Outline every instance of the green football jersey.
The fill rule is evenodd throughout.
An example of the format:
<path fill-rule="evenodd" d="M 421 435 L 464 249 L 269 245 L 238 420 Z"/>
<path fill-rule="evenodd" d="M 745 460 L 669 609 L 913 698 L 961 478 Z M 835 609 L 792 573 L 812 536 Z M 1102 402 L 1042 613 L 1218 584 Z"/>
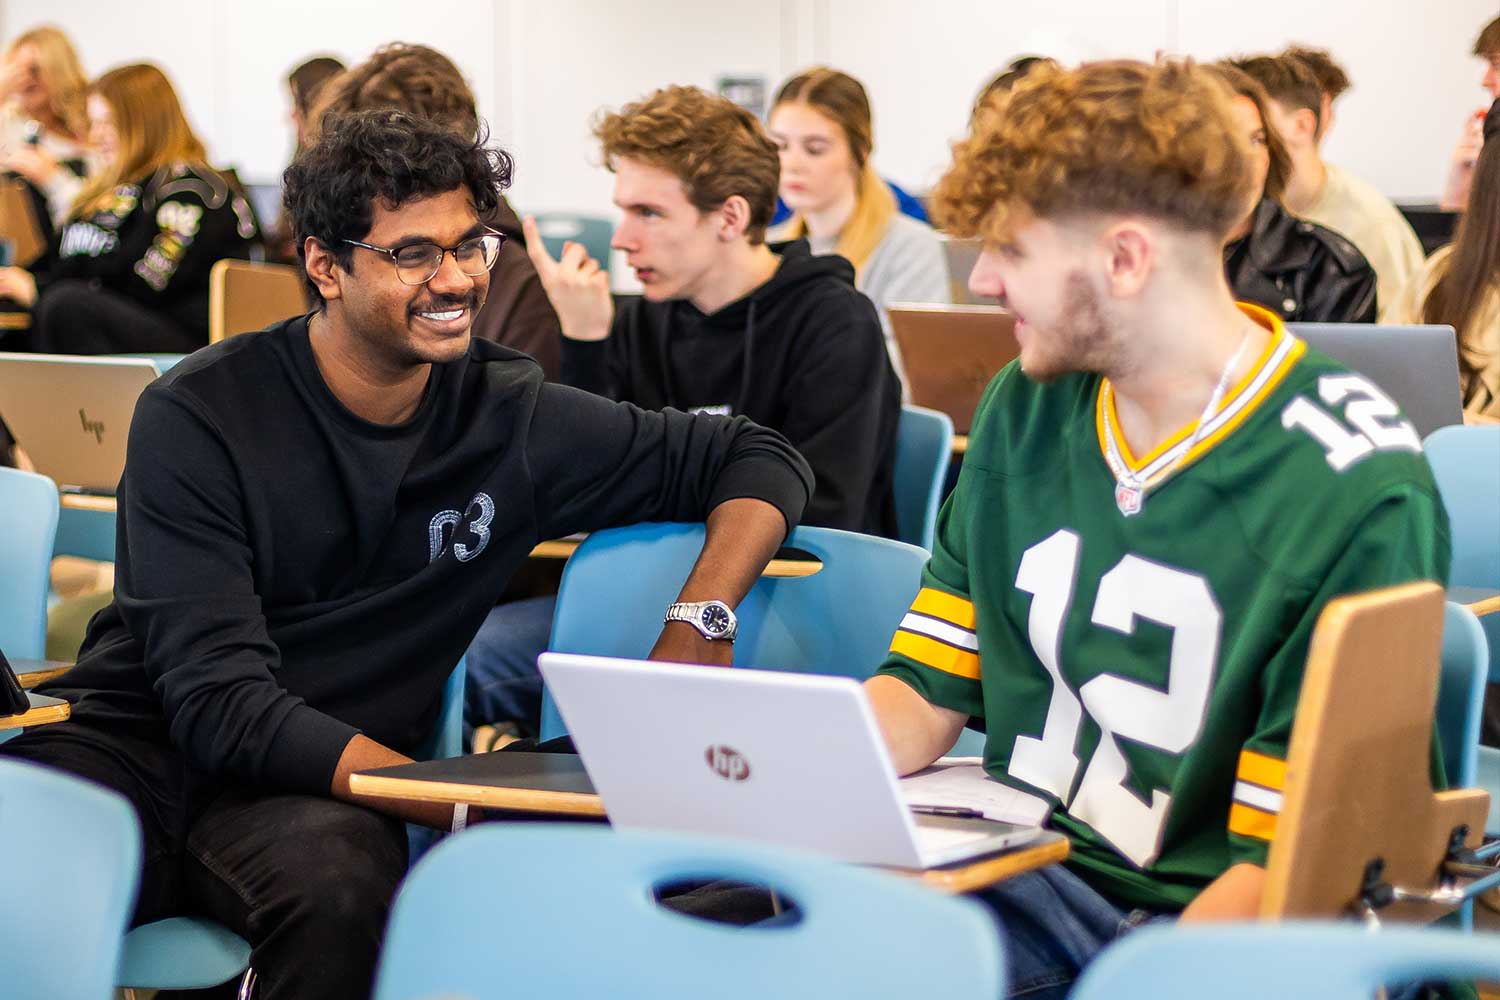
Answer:
<path fill-rule="evenodd" d="M 1230 865 L 1241 862 L 1264 864 L 1280 807 L 1287 749 L 1312 629 L 1325 603 L 1338 596 L 1420 579 L 1446 582 L 1449 560 L 1448 522 L 1415 430 L 1376 385 L 1308 348 L 1265 311 L 1247 309 L 1273 336 L 1250 373 L 1228 392 L 1196 441 L 1188 429 L 1138 460 L 1118 435 L 1109 383 L 1097 375 L 1073 375 L 1043 386 L 1027 379 L 1014 362 L 996 377 L 979 406 L 958 486 L 943 508 L 922 589 L 900 625 L 882 671 L 900 678 L 932 702 L 983 720 L 987 733 L 985 765 L 992 777 L 1055 803 L 1050 823 L 1072 840 L 1071 867 L 1107 896 L 1127 906 L 1178 910 Z M 1111 449 L 1146 486 L 1143 499 L 1120 486 L 1110 463 Z"/>

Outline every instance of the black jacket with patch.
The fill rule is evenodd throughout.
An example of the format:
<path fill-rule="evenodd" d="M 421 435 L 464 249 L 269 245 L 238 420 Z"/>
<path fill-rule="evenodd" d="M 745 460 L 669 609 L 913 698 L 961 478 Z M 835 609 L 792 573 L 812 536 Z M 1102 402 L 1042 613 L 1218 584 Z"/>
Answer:
<path fill-rule="evenodd" d="M 1269 308 L 1287 322 L 1374 323 L 1377 315 L 1376 274 L 1362 254 L 1346 238 L 1327 228 L 1294 217 L 1272 198 L 1264 198 L 1256 210 L 1250 234 L 1225 246 L 1224 257 L 1227 277 L 1235 298 Z"/>
<path fill-rule="evenodd" d="M 209 271 L 219 258 L 248 259 L 250 246 L 259 237 L 249 205 L 218 173 L 200 164 L 172 164 L 159 169 L 149 176 L 113 189 L 106 204 L 82 218 L 69 220 L 56 236 L 48 252 L 32 265 L 41 296 L 49 285 L 64 278 L 98 282 L 98 286 L 125 295 L 166 316 L 207 343 Z"/>

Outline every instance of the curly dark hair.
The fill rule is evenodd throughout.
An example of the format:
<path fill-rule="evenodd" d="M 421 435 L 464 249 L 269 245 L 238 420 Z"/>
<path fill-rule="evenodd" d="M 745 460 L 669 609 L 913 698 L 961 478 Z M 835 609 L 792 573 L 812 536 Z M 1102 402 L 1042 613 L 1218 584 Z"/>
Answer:
<path fill-rule="evenodd" d="M 503 189 L 511 183 L 513 159 L 501 149 L 488 146 L 486 130 L 470 140 L 435 120 L 393 110 L 384 109 L 349 113 L 328 118 L 318 141 L 298 154 L 283 176 L 283 202 L 300 258 L 305 263 L 305 240 L 312 236 L 325 246 L 346 272 L 353 269 L 353 249 L 343 240 L 364 240 L 372 225 L 376 198 L 396 208 L 408 201 L 467 187 L 479 217 L 484 218 L 496 208 Z"/>

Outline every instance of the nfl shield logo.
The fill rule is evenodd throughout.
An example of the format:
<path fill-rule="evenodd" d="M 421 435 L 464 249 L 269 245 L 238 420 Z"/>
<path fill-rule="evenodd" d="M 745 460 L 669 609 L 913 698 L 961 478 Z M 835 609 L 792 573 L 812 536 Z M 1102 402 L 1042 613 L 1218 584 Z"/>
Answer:
<path fill-rule="evenodd" d="M 1138 487 L 1125 483 L 1117 483 L 1115 491 L 1115 498 L 1117 506 L 1121 513 L 1128 517 L 1136 514 L 1141 510 L 1142 502 L 1142 490 Z"/>

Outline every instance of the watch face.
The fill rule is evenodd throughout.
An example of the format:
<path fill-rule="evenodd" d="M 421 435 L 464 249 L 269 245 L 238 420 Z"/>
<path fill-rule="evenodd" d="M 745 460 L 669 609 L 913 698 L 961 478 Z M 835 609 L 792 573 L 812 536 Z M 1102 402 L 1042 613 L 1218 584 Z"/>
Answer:
<path fill-rule="evenodd" d="M 700 612 L 700 622 L 707 631 L 714 635 L 723 635 L 727 633 L 730 627 L 731 621 L 729 613 L 723 606 L 716 604 L 709 604 Z"/>

